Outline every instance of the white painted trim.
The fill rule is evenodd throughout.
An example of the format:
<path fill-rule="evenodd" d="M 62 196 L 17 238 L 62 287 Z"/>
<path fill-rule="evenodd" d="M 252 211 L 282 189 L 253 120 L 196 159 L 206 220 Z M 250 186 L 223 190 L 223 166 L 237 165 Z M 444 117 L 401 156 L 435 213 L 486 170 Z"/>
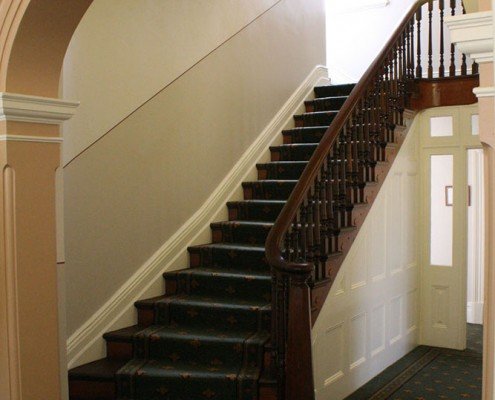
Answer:
<path fill-rule="evenodd" d="M 0 141 L 28 142 L 43 143 L 52 143 L 59 144 L 63 142 L 63 138 L 59 137 L 32 136 L 16 135 L 0 135 Z"/>
<path fill-rule="evenodd" d="M 472 59 L 479 63 L 489 62 L 493 62 L 493 19 L 491 11 L 487 11 L 455 16 L 450 16 L 445 18 L 445 22 L 451 34 L 451 40 L 461 52 L 466 54 Z"/>
<path fill-rule="evenodd" d="M 479 324 L 483 324 L 483 302 L 468 302 L 467 307 L 467 319 L 468 323 Z"/>
<path fill-rule="evenodd" d="M 61 100 L 57 99 L 19 94 L 0 92 L 0 121 L 9 121 L 35 123 L 50 124 L 60 124 L 73 116 L 77 107 L 79 106 L 79 102 Z"/>
<path fill-rule="evenodd" d="M 491 86 L 493 87 L 481 87 L 475 88 L 473 89 L 473 93 L 479 98 L 495 97 L 495 87 Z"/>
<path fill-rule="evenodd" d="M 69 368 L 91 361 L 96 356 L 104 357 L 104 349 L 102 335 L 110 329 L 119 329 L 117 325 L 124 315 L 135 316 L 134 302 L 142 298 L 158 282 L 162 280 L 162 273 L 172 269 L 175 261 L 184 255 L 188 246 L 193 244 L 195 240 L 210 229 L 210 224 L 239 189 L 241 182 L 255 170 L 256 163 L 264 157 L 270 145 L 281 137 L 280 132 L 292 122 L 293 114 L 312 93 L 315 85 L 329 82 L 327 67 L 317 66 L 297 89 L 255 141 L 242 156 L 230 172 L 196 213 L 140 268 L 136 272 L 108 301 L 67 340 L 67 355 Z"/>

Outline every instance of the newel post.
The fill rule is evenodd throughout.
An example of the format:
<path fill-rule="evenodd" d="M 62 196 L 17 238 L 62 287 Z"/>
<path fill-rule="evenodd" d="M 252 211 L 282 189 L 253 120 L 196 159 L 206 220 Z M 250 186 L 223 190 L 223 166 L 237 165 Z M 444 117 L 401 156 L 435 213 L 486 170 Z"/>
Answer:
<path fill-rule="evenodd" d="M 308 283 L 311 274 L 307 273 L 291 274 L 289 291 L 287 345 L 285 390 L 286 396 L 286 400 L 310 400 L 314 399 L 314 388 L 312 358 L 311 323 L 310 290 Z"/>

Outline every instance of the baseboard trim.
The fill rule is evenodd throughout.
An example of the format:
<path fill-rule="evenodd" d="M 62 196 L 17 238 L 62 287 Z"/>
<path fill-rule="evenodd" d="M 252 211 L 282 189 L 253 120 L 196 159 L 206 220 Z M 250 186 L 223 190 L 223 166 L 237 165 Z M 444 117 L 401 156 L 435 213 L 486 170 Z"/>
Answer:
<path fill-rule="evenodd" d="M 467 307 L 467 319 L 468 323 L 479 324 L 483 324 L 483 302 L 468 302 Z"/>
<path fill-rule="evenodd" d="M 328 69 L 323 66 L 316 66 L 244 154 L 207 200 L 193 216 L 141 267 L 135 273 L 108 301 L 67 340 L 67 351 L 68 367 L 71 368 L 105 355 L 102 335 L 109 330 L 121 328 L 118 324 L 125 314 L 134 316 L 134 302 L 143 297 L 161 277 L 162 273 L 173 268 L 174 262 L 184 255 L 188 246 L 195 244 L 194 241 L 208 230 L 211 222 L 225 209 L 226 202 L 232 199 L 239 190 L 241 182 L 255 170 L 255 166 L 266 154 L 271 143 L 280 137 L 280 131 L 291 124 L 293 115 L 306 99 L 310 96 L 315 85 L 328 83 Z"/>

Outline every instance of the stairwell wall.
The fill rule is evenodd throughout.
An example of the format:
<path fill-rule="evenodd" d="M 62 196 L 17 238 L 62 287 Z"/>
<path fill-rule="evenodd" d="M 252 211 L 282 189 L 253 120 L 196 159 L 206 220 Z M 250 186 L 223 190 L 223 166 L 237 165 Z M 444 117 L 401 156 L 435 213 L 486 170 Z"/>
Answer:
<path fill-rule="evenodd" d="M 64 97 L 82 101 L 79 116 L 64 127 L 64 226 L 65 262 L 64 271 L 66 288 L 67 336 L 73 335 L 190 218 L 229 173 L 241 156 L 315 66 L 325 62 L 325 34 L 324 1 L 284 0 L 146 1 L 145 6 L 132 0 L 95 0 L 73 38 L 64 64 L 63 77 Z M 186 249 L 175 262 L 174 269 L 187 267 Z M 146 100 L 144 105 L 125 118 Z M 227 219 L 226 209 L 221 218 Z"/>
<path fill-rule="evenodd" d="M 419 125 L 416 117 L 399 152 L 359 233 L 340 270 L 312 331 L 313 343 L 315 386 L 318 400 L 343 399 L 415 347 L 419 339 L 419 273 L 418 259 L 419 207 Z"/>

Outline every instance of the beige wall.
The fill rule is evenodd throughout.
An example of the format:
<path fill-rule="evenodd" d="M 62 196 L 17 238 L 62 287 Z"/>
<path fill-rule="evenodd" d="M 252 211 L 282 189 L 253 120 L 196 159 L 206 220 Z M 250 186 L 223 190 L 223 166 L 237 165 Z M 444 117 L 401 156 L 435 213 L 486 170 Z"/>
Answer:
<path fill-rule="evenodd" d="M 325 61 L 324 0 L 240 1 L 151 1 L 139 9 L 130 0 L 127 7 L 106 8 L 107 1 L 96 0 L 71 44 L 64 71 L 64 97 L 81 100 L 81 114 L 64 128 L 65 147 L 64 159 L 68 160 L 139 104 L 190 67 L 195 62 L 270 6 L 276 5 L 196 65 L 67 166 L 64 170 L 67 332 L 71 334 L 82 324 L 196 211 L 296 88 L 315 66 Z M 101 55 L 106 60 L 91 56 L 95 51 L 95 42 L 104 51 Z M 101 24 L 102 20 L 120 33 L 111 35 Z M 126 59 L 133 65 L 121 66 Z"/>
<path fill-rule="evenodd" d="M 419 338 L 419 264 L 418 260 L 419 214 L 419 116 L 417 116 L 397 157 L 356 239 L 337 276 L 336 280 L 313 328 L 313 358 L 317 399 L 343 399 L 415 347 Z"/>

